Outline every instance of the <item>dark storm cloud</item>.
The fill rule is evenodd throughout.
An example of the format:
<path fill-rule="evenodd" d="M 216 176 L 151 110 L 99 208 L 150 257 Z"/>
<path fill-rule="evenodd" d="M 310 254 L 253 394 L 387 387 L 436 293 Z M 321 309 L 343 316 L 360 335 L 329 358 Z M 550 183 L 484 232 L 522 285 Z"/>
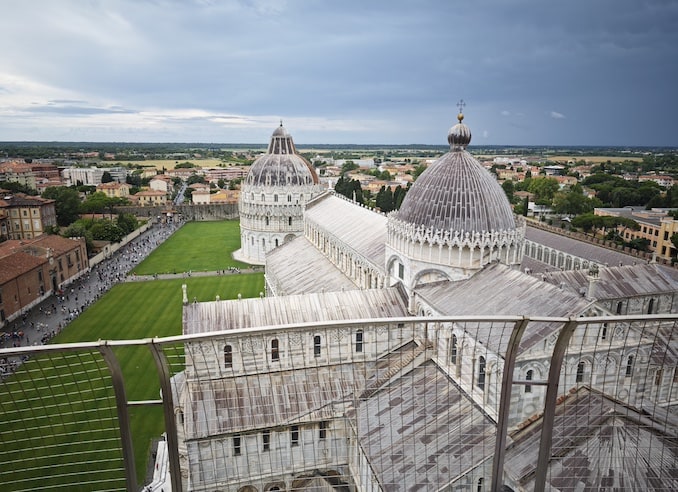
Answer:
<path fill-rule="evenodd" d="M 447 129 L 453 124 L 457 99 L 467 100 L 466 115 L 478 143 L 668 145 L 675 143 L 677 102 L 672 89 L 678 73 L 677 36 L 678 2 L 616 0 L 557 2 L 529 0 L 498 0 L 460 3 L 441 0 L 324 2 L 319 0 L 183 1 L 147 1 L 115 0 L 83 3 L 73 1 L 13 3 L 5 6 L 0 25 L 12 45 L 0 53 L 4 76 L 0 74 L 0 119 L 7 139 L 20 137 L 22 114 L 45 113 L 44 138 L 50 138 L 52 128 L 70 124 L 74 129 L 106 122 L 145 128 L 139 135 L 152 139 L 155 127 L 165 138 L 195 133 L 210 141 L 266 139 L 280 116 L 301 126 L 293 129 L 296 141 L 333 142 L 444 143 Z"/>

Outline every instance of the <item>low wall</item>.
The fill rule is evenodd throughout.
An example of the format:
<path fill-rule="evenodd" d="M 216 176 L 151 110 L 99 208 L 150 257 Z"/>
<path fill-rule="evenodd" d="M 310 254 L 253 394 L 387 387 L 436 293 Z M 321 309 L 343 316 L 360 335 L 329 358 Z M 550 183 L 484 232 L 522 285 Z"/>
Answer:
<path fill-rule="evenodd" d="M 102 262 L 120 249 L 149 229 L 152 225 L 152 221 L 148 220 L 145 224 L 126 236 L 118 243 L 111 243 L 105 246 L 101 252 L 89 259 L 89 264 L 90 268 Z"/>

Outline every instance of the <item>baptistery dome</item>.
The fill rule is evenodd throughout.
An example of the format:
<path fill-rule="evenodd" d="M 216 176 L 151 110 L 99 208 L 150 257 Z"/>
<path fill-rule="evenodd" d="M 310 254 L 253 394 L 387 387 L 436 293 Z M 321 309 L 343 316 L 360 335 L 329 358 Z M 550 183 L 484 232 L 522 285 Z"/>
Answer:
<path fill-rule="evenodd" d="M 241 248 L 233 254 L 236 259 L 255 264 L 264 264 L 266 253 L 301 234 L 303 230 L 303 210 L 307 202 L 324 191 L 315 172 L 309 162 L 297 153 L 291 136 L 281 124 L 274 130 L 266 153 L 258 157 L 252 165 L 242 185 L 239 202 L 241 238 Z"/>
<path fill-rule="evenodd" d="M 273 133 L 268 148 L 267 153 L 260 156 L 253 162 L 245 181 L 246 185 L 276 186 L 318 184 L 320 180 L 309 162 L 297 153 L 291 136 L 281 124 Z"/>

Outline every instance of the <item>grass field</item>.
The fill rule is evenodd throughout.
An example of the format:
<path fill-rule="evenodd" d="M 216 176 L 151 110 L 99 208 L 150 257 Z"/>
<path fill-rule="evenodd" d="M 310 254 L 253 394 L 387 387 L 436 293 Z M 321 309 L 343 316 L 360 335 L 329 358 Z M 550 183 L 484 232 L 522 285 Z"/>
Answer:
<path fill-rule="evenodd" d="M 251 265 L 236 261 L 232 257 L 232 253 L 240 247 L 239 221 L 235 220 L 214 222 L 190 222 L 181 227 L 173 236 L 162 244 L 145 260 L 132 271 L 139 275 L 148 275 L 158 273 L 177 273 L 191 271 L 213 271 L 226 269 L 230 267 L 247 268 Z"/>
<path fill-rule="evenodd" d="M 214 300 L 217 294 L 223 299 L 234 299 L 240 294 L 244 297 L 256 297 L 264 288 L 263 274 L 245 274 L 146 282 L 132 282 L 118 285 L 91 308 L 86 311 L 55 339 L 55 343 L 86 341 L 147 338 L 180 335 L 182 331 L 181 315 L 182 311 L 182 283 L 187 284 L 187 292 L 190 299 L 194 297 L 199 301 Z M 131 349 L 119 349 L 117 353 L 126 383 L 127 398 L 131 401 L 158 399 L 160 390 L 156 369 L 150 352 L 144 346 Z M 132 433 L 134 438 L 135 459 L 140 482 L 143 477 L 152 439 L 160 436 L 165 431 L 161 407 L 136 407 L 131 414 Z"/>
<path fill-rule="evenodd" d="M 68 474 L 87 474 L 87 470 L 79 470 L 70 462 L 66 445 L 74 434 L 78 436 L 78 452 L 90 453 L 99 470 L 111 467 L 94 480 L 111 477 L 112 482 L 120 480 L 121 472 L 113 468 L 121 453 L 116 448 L 107 449 L 97 440 L 112 439 L 116 443 L 114 412 L 108 418 L 95 415 L 93 421 L 102 420 L 101 428 L 81 425 L 79 418 L 88 421 L 88 415 L 103 411 L 111 399 L 110 383 L 105 366 L 97 368 L 102 362 L 98 355 L 88 362 L 88 356 L 78 356 L 71 360 L 49 364 L 36 357 L 24 364 L 15 375 L 3 382 L 3 388 L 13 388 L 22 395 L 14 400 L 3 393 L 0 404 L 0 428 L 0 442 L 24 442 L 29 451 L 0 446 L 0 482 L 5 471 L 29 480 L 44 472 L 45 467 L 55 470 L 48 479 L 40 479 L 35 488 L 59 486 Z M 182 284 L 187 284 L 188 299 L 202 301 L 214 300 L 217 295 L 222 299 L 258 296 L 264 289 L 263 273 L 254 273 L 143 282 L 130 282 L 117 285 L 55 337 L 51 343 L 63 343 L 107 340 L 140 339 L 178 335 L 182 333 Z M 230 252 L 239 246 L 238 221 L 220 222 L 188 223 L 149 257 L 145 272 L 160 273 L 153 265 L 166 265 L 174 261 L 179 263 L 177 270 L 211 270 L 227 268 L 216 256 L 230 258 Z M 157 374 L 151 353 L 145 346 L 114 349 L 124 376 L 127 401 L 158 400 L 160 389 Z M 163 409 L 158 406 L 132 406 L 130 414 L 138 482 L 143 483 L 152 440 L 158 438 L 164 431 Z M 6 423 L 16 422 L 21 435 Z M 84 484 L 81 491 L 97 487 Z M 3 490 L 13 489 L 5 484 Z M 164 261 L 156 261 L 156 254 Z"/>

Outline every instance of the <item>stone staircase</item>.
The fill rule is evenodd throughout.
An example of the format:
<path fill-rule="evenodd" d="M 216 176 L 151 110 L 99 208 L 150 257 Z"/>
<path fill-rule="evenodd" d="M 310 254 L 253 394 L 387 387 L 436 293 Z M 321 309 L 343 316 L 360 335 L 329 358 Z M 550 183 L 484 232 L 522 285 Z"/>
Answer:
<path fill-rule="evenodd" d="M 377 369 L 376 374 L 376 378 L 368 384 L 364 391 L 359 395 L 359 399 L 363 400 L 368 398 L 377 392 L 381 387 L 414 361 L 418 357 L 426 352 L 426 350 L 431 350 L 435 347 L 431 341 L 419 341 L 418 345 L 409 350 L 398 351 L 399 357 L 393 357 L 389 360 L 388 367 L 384 369 Z"/>

